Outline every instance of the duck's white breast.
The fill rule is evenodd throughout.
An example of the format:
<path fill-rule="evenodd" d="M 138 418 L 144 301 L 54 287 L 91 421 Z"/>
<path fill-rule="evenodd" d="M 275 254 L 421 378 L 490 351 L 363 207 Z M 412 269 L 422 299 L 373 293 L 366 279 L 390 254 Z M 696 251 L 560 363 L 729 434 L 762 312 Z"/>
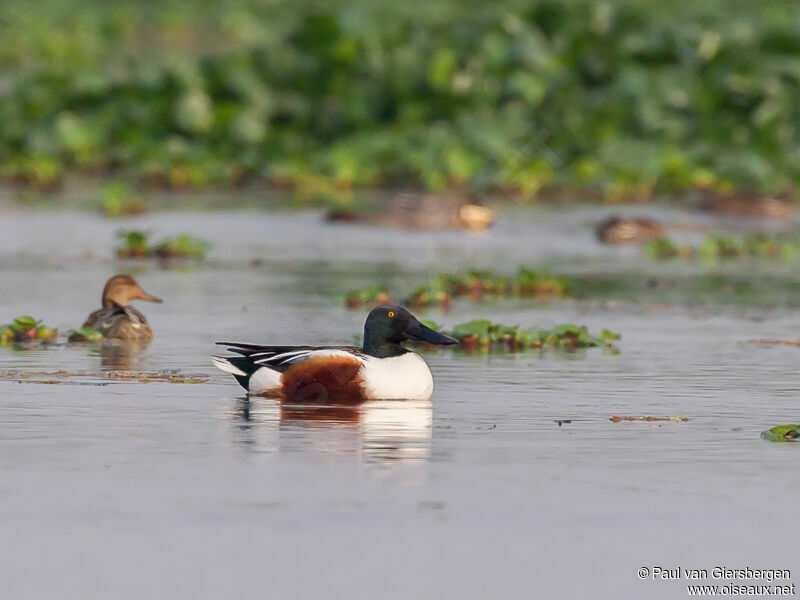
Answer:
<path fill-rule="evenodd" d="M 432 394 L 433 388 L 433 378 L 427 363 L 419 356 L 412 352 L 407 352 L 399 356 L 384 358 L 377 358 L 369 356 L 363 359 L 365 363 L 360 372 L 368 399 L 381 400 L 428 400 Z"/>

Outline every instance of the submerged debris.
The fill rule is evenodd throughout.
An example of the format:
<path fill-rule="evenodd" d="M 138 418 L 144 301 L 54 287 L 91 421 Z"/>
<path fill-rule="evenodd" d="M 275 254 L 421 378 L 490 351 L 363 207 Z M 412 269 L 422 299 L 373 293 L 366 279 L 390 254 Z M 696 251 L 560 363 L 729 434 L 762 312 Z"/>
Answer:
<path fill-rule="evenodd" d="M 210 379 L 208 376 L 196 374 L 186 375 L 182 375 L 176 372 L 143 372 L 123 371 L 120 370 L 104 372 L 105 378 L 112 380 L 135 380 L 142 383 L 157 382 L 182 383 L 192 384 L 201 383 L 207 383 Z"/>
<path fill-rule="evenodd" d="M 617 415 L 610 417 L 610 421 L 615 423 L 623 421 L 636 421 L 659 422 L 686 422 L 690 420 L 688 417 L 682 416 L 664 416 L 666 417 L 640 415 L 634 416 L 618 416 Z"/>
<path fill-rule="evenodd" d="M 796 424 L 792 424 L 790 425 L 784 425 L 776 426 L 762 432 L 761 437 L 766 440 L 775 442 L 794 441 L 800 440 L 800 425 Z"/>
<path fill-rule="evenodd" d="M 135 381 L 141 383 L 161 382 L 187 384 L 197 384 L 210 382 L 210 377 L 200 374 L 182 374 L 175 371 L 148 372 L 128 371 L 98 371 L 76 372 L 62 370 L 49 372 L 45 371 L 34 371 L 0 370 L 0 380 L 13 381 L 23 381 L 31 383 L 52 384 L 64 383 L 70 378 L 96 378 L 113 381 Z"/>
<path fill-rule="evenodd" d="M 16 318 L 9 324 L 0 326 L 0 346 L 18 345 L 19 346 L 32 346 L 48 344 L 55 342 L 57 335 L 57 330 L 48 326 L 42 324 L 42 321 L 30 316 L 21 316 Z"/>
<path fill-rule="evenodd" d="M 756 344 L 769 345 L 784 345 L 789 346 L 800 347 L 800 339 L 776 339 L 761 338 L 757 339 L 750 340 L 750 343 Z"/>
<path fill-rule="evenodd" d="M 572 285 L 570 280 L 547 273 L 520 267 L 514 276 L 502 276 L 487 270 L 475 270 L 462 274 L 442 274 L 435 277 L 427 284 L 415 289 L 403 302 L 409 306 L 418 309 L 436 305 L 447 306 L 454 298 L 467 297 L 477 300 L 487 297 L 521 297 L 560 298 L 567 294 Z M 371 307 L 391 301 L 392 294 L 387 290 L 375 286 L 347 292 L 346 303 L 349 308 L 365 306 Z"/>
<path fill-rule="evenodd" d="M 155 244 L 150 244 L 149 233 L 137 230 L 118 231 L 118 237 L 122 239 L 122 244 L 115 249 L 117 258 L 124 259 L 146 259 L 155 257 L 165 259 L 189 259 L 200 260 L 204 259 L 210 246 L 208 243 L 193 236 L 185 234 L 172 238 L 166 238 Z"/>
<path fill-rule="evenodd" d="M 591 335 L 586 327 L 569 324 L 559 325 L 551 329 L 521 329 L 517 326 L 509 326 L 493 323 L 487 319 L 478 319 L 457 325 L 450 331 L 443 332 L 459 340 L 462 347 L 468 350 L 499 350 L 516 351 L 528 349 L 553 349 L 570 352 L 583 348 L 604 347 L 615 350 L 614 341 L 621 339 L 621 335 L 604 329 L 597 335 Z M 441 330 L 441 326 L 425 320 L 425 325 L 437 330 Z"/>

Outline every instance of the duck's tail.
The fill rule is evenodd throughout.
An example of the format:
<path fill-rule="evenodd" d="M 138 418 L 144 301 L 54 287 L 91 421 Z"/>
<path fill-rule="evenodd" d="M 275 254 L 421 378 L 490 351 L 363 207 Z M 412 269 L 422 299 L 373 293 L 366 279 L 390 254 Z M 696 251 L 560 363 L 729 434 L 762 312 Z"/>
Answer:
<path fill-rule="evenodd" d="M 212 356 L 212 364 L 224 372 L 232 374 L 238 382 L 244 389 L 249 391 L 250 376 L 259 369 L 259 365 L 255 365 L 248 357 L 228 357 Z"/>
<path fill-rule="evenodd" d="M 242 359 L 237 357 L 232 358 L 226 357 L 212 356 L 212 364 L 222 371 L 235 375 L 242 376 L 246 376 L 248 373 L 234 363 L 236 362 L 242 362 Z"/>

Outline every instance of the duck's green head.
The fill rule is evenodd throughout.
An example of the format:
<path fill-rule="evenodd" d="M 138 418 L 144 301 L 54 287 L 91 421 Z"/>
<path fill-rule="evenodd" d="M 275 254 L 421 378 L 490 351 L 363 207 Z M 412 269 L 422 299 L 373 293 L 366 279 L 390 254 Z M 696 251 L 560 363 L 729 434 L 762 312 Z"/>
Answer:
<path fill-rule="evenodd" d="M 410 340 L 425 342 L 430 344 L 445 345 L 458 344 L 457 340 L 434 330 L 424 325 L 407 310 L 401 307 L 392 305 L 385 305 L 373 309 L 367 317 L 364 330 L 364 352 L 372 356 L 383 358 L 400 355 L 408 351 L 401 346 L 403 341 Z"/>

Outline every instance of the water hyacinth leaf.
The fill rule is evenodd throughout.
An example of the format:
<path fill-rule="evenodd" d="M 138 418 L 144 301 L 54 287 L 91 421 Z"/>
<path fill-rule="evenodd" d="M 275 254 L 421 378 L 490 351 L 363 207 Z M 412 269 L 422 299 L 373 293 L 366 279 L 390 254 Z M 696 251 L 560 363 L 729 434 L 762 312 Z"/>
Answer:
<path fill-rule="evenodd" d="M 571 281 L 547 272 L 535 271 L 521 267 L 513 277 L 496 274 L 487 270 L 473 270 L 463 274 L 446 273 L 435 276 L 428 283 L 413 290 L 403 301 L 408 306 L 418 309 L 436 305 L 447 306 L 454 298 L 467 297 L 477 300 L 487 297 L 534 297 L 557 298 L 564 297 L 571 288 Z M 371 303 L 365 301 L 357 302 L 356 298 L 369 297 L 376 287 L 372 286 L 359 290 L 350 290 L 345 297 L 346 305 L 352 308 Z M 386 297 L 390 297 L 389 290 L 382 290 Z"/>
<path fill-rule="evenodd" d="M 521 329 L 517 326 L 510 326 L 494 323 L 487 319 L 476 319 L 469 322 L 456 325 L 451 331 L 438 329 L 460 341 L 467 348 L 478 347 L 497 350 L 514 350 L 551 348 L 567 352 L 573 352 L 579 349 L 601 347 L 609 349 L 613 353 L 617 352 L 612 342 L 621 339 L 621 335 L 605 329 L 597 336 L 590 335 L 586 327 L 569 324 L 563 324 L 548 330 L 533 329 Z"/>
<path fill-rule="evenodd" d="M 202 260 L 206 255 L 210 247 L 208 243 L 193 236 L 186 234 L 164 239 L 152 245 L 149 240 L 150 234 L 146 232 L 135 230 L 121 231 L 116 235 L 121 238 L 123 243 L 116 248 L 116 253 L 119 258 L 134 258 L 138 259 L 155 257 L 167 259 L 189 259 Z"/>
<path fill-rule="evenodd" d="M 687 259 L 697 256 L 705 261 L 713 263 L 723 260 L 740 259 L 744 258 L 781 261 L 787 263 L 792 263 L 800 259 L 800 240 L 794 239 L 784 234 L 753 234 L 743 237 L 721 236 L 707 235 L 699 246 L 679 245 L 669 239 L 654 240 L 644 245 L 644 252 L 650 258 L 656 260 L 666 260 L 674 258 L 682 258 Z"/>
<path fill-rule="evenodd" d="M 466 185 L 532 197 L 544 185 L 583 189 L 611 200 L 650 198 L 655 191 L 677 193 L 697 189 L 723 193 L 728 186 L 764 192 L 797 185 L 800 176 L 795 161 L 799 60 L 796 5 L 784 0 L 731 4 L 724 1 L 654 3 L 650 0 L 497 3 L 473 11 L 452 0 L 413 5 L 367 0 L 333 3 L 225 3 L 209 8 L 190 1 L 179 6 L 113 3 L 100 10 L 92 2 L 54 3 L 38 13 L 20 0 L 2 2 L 0 59 L 8 75 L 0 101 L 0 147 L 2 176 L 36 186 L 57 185 L 64 172 L 99 167 L 175 187 L 225 185 L 282 160 L 310 165 L 300 178 L 313 172 L 335 181 L 395 181 L 433 186 Z M 183 139 L 185 148 L 172 164 L 160 155 L 173 136 Z M 334 144 L 357 160 L 326 160 Z"/>
<path fill-rule="evenodd" d="M 183 258 L 200 259 L 204 258 L 209 248 L 209 244 L 204 241 L 187 234 L 183 234 L 174 238 L 169 238 L 162 241 L 156 245 L 153 251 L 155 255 L 164 258 Z"/>
<path fill-rule="evenodd" d="M 102 333 L 90 327 L 82 327 L 80 328 L 72 329 L 67 332 L 68 342 L 95 342 L 100 341 L 104 338 Z"/>
<path fill-rule="evenodd" d="M 480 343 L 484 343 L 489 341 L 489 334 L 492 323 L 487 319 L 477 319 L 472 321 L 454 326 L 452 333 L 452 337 L 461 340 L 468 338 L 473 338 Z"/>
<path fill-rule="evenodd" d="M 45 325 L 41 325 L 36 328 L 36 339 L 43 340 L 51 341 L 55 339 L 57 334 L 56 330 Z"/>
<path fill-rule="evenodd" d="M 13 342 L 16 332 L 9 326 L 8 325 L 0 327 L 0 345 L 7 345 Z"/>
<path fill-rule="evenodd" d="M 800 440 L 800 425 L 794 424 L 790 425 L 784 425 L 776 426 L 762 432 L 761 437 L 769 441 L 777 442 L 796 441 Z"/>
<path fill-rule="evenodd" d="M 345 303 L 348 308 L 357 308 L 363 306 L 371 307 L 388 304 L 392 304 L 392 296 L 385 290 L 376 286 L 369 286 L 371 287 L 348 291 L 345 296 Z"/>
<path fill-rule="evenodd" d="M 0 326 L 0 345 L 18 345 L 29 346 L 32 344 L 48 344 L 55 341 L 57 336 L 57 330 L 46 325 L 42 321 L 27 315 L 16 317 L 11 323 Z"/>
<path fill-rule="evenodd" d="M 100 193 L 102 211 L 109 216 L 116 217 L 124 215 L 130 215 L 141 214 L 145 209 L 143 204 L 140 199 L 136 197 L 132 186 L 126 182 L 118 181 L 109 184 L 103 187 Z"/>
<path fill-rule="evenodd" d="M 15 332 L 26 330 L 36 329 L 40 324 L 42 322 L 38 320 L 33 317 L 29 316 L 22 316 L 15 318 L 12 324 L 12 327 Z"/>
<path fill-rule="evenodd" d="M 144 257 L 148 255 L 150 251 L 149 237 L 149 233 L 137 230 L 122 230 L 117 232 L 117 237 L 121 239 L 122 244 L 116 248 L 116 252 L 119 257 L 128 258 Z"/>

